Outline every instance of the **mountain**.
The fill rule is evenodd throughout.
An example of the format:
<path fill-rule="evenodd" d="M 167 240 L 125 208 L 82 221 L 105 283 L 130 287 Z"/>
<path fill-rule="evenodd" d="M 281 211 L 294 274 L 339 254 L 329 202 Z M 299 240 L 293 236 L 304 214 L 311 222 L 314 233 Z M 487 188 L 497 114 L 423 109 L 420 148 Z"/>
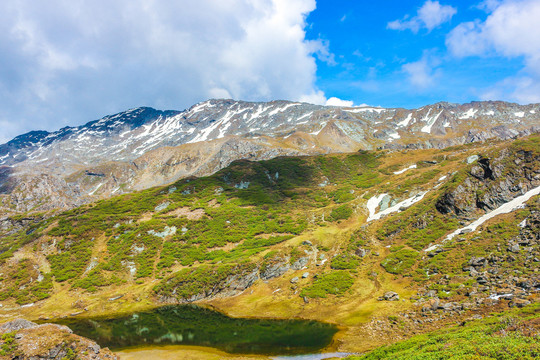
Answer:
<path fill-rule="evenodd" d="M 262 160 L 285 155 L 296 156 L 355 151 L 359 149 L 407 149 L 440 148 L 491 139 L 504 140 L 539 132 L 540 104 L 523 105 L 501 102 L 477 102 L 461 105 L 442 102 L 412 110 L 393 108 L 365 107 L 330 107 L 284 101 L 257 103 L 228 100 L 209 100 L 184 111 L 161 111 L 149 108 L 139 108 L 102 118 L 78 127 L 67 127 L 55 132 L 35 131 L 17 137 L 0 147 L 0 208 L 5 214 L 70 208 L 102 198 L 165 184 L 190 176 L 202 176 L 212 174 L 238 159 Z"/>
<path fill-rule="evenodd" d="M 407 358 L 417 349 L 423 353 L 465 351 L 464 359 L 480 352 L 494 358 L 511 348 L 510 359 L 533 358 L 538 348 L 538 306 L 540 243 L 540 135 L 532 135 L 512 140 L 497 139 L 443 148 L 363 150 L 338 154 L 278 157 L 267 160 L 236 160 L 210 176 L 182 178 L 172 183 L 89 203 L 55 215 L 35 213 L 9 216 L 0 232 L 0 316 L 6 320 L 22 316 L 31 319 L 45 318 L 51 321 L 74 316 L 105 316 L 167 304 L 202 303 L 240 317 L 300 318 L 332 322 L 341 328 L 334 341 L 337 351 L 360 353 L 401 340 L 406 342 L 374 352 L 373 358 L 384 358 L 384 351 Z M 411 336 L 437 330 L 430 343 L 426 336 Z"/>

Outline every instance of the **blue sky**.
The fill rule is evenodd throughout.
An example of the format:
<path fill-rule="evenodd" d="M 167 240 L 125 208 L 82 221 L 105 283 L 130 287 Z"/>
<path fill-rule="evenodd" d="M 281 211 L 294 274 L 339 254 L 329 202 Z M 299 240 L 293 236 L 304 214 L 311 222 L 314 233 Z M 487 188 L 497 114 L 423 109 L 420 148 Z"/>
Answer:
<path fill-rule="evenodd" d="M 439 101 L 466 102 L 477 100 L 503 100 L 524 103 L 540 102 L 540 0 L 383 0 L 379 1 L 341 0 L 204 0 L 192 1 L 165 0 L 150 2 L 146 0 L 51 0 L 44 2 L 29 0 L 5 0 L 0 3 L 0 144 L 26 131 L 41 129 L 51 131 L 67 125 L 72 126 L 138 106 L 150 106 L 160 109 L 184 109 L 209 98 L 229 98 L 252 101 L 266 101 L 279 99 L 336 105 L 369 105 L 412 108 Z"/>
<path fill-rule="evenodd" d="M 468 22 L 484 23 L 491 13 L 483 2 L 465 1 L 440 1 L 440 6 L 451 6 L 452 16 L 440 24 L 430 29 L 420 24 L 418 30 L 414 32 L 410 29 L 397 30 L 389 28 L 388 24 L 396 20 L 415 17 L 427 1 L 357 1 L 335 0 L 317 2 L 317 9 L 308 16 L 307 39 L 325 39 L 335 61 L 322 61 L 317 58 L 317 85 L 325 94 L 352 101 L 356 104 L 364 103 L 389 107 L 416 107 L 439 101 L 445 101 L 462 103 L 474 100 L 499 100 L 520 101 L 521 99 L 504 92 L 492 93 L 504 80 L 519 73 L 524 67 L 524 56 L 505 56 L 498 53 L 488 53 L 465 57 L 455 56 L 445 44 L 449 35 L 458 25 Z M 419 63 L 415 70 L 420 79 L 414 80 L 415 73 L 407 72 L 407 64 Z M 428 76 L 423 82 L 422 74 Z M 536 25 L 536 31 L 540 31 L 540 26 Z"/>

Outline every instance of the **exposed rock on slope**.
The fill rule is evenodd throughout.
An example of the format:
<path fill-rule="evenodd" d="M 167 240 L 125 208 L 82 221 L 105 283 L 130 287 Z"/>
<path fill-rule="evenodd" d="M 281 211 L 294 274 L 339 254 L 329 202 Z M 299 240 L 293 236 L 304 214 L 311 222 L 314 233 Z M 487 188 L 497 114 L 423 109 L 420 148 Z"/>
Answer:
<path fill-rule="evenodd" d="M 480 157 L 469 170 L 466 178 L 455 187 L 451 187 L 436 203 L 437 209 L 444 214 L 452 213 L 462 217 L 468 217 L 478 209 L 485 211 L 490 211 L 540 185 L 540 157 L 532 151 L 520 150 L 514 152 L 514 148 L 505 148 L 492 158 Z"/>
<path fill-rule="evenodd" d="M 32 322 L 22 319 L 18 319 L 13 321 L 0 325 L 0 342 L 2 349 L 0 352 L 0 359 L 27 359 L 38 360 L 83 359 L 81 360 L 92 359 L 98 360 L 105 359 L 119 359 L 108 348 L 102 349 L 99 345 L 92 341 L 74 334 L 68 327 L 54 324 L 46 324 L 38 325 Z"/>
<path fill-rule="evenodd" d="M 348 152 L 360 149 L 391 148 L 437 148 L 491 139 L 509 139 L 539 131 L 540 106 L 536 104 L 523 106 L 505 102 L 475 102 L 463 105 L 439 103 L 412 110 L 371 107 L 329 107 L 283 101 L 256 103 L 227 100 L 209 100 L 184 111 L 160 111 L 149 108 L 139 108 L 103 118 L 78 127 L 67 127 L 52 133 L 37 131 L 22 135 L 0 146 L 0 210 L 10 213 L 73 207 L 97 199 L 171 182 L 182 177 L 208 175 L 238 159 L 260 160 L 282 155 L 307 155 L 336 152 Z"/>

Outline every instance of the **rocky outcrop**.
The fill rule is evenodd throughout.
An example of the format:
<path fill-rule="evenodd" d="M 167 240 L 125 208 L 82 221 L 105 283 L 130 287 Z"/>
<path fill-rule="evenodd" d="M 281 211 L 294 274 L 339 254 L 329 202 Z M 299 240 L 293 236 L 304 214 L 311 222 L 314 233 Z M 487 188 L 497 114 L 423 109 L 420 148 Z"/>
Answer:
<path fill-rule="evenodd" d="M 0 359 L 58 360 L 63 359 L 99 360 L 112 359 L 119 359 L 107 348 L 102 349 L 99 345 L 92 341 L 83 337 L 76 335 L 66 326 L 53 324 L 38 324 L 22 319 L 19 319 L 0 325 L 0 345 L 3 351 L 0 355 Z"/>
<path fill-rule="evenodd" d="M 186 272 L 180 276 L 174 277 L 166 281 L 164 286 L 159 287 L 156 292 L 159 301 L 163 303 L 174 304 L 179 304 L 190 303 L 202 300 L 208 300 L 219 297 L 228 297 L 237 295 L 250 287 L 259 279 L 266 281 L 283 275 L 289 270 L 299 270 L 304 268 L 309 262 L 309 257 L 310 251 L 305 251 L 306 256 L 302 256 L 297 258 L 292 261 L 290 256 L 286 256 L 278 255 L 259 264 L 245 264 L 231 267 L 226 271 L 217 271 L 217 273 L 203 271 L 197 274 L 197 269 L 190 273 Z M 210 282 L 198 283 L 198 278 L 207 276 L 213 278 Z M 195 289 L 194 293 L 181 291 L 186 288 Z M 310 276 L 307 272 L 303 278 Z"/>
<path fill-rule="evenodd" d="M 463 179 L 454 185 L 439 198 L 436 204 L 436 209 L 443 214 L 450 214 L 467 219 L 474 215 L 477 210 L 490 211 L 540 185 L 540 156 L 532 151 L 519 151 L 513 154 L 511 148 L 505 148 L 492 158 L 480 156 L 476 161 L 471 164 L 467 170 L 455 176 Z"/>
<path fill-rule="evenodd" d="M 283 257 L 279 255 L 271 259 L 267 259 L 262 265 L 260 269 L 260 278 L 263 280 L 268 280 L 282 275 L 290 269 L 299 270 L 303 268 L 308 264 L 309 260 L 309 256 L 310 252 L 306 251 L 305 254 L 307 256 L 302 256 L 295 260 L 291 262 L 291 258 L 289 256 Z"/>

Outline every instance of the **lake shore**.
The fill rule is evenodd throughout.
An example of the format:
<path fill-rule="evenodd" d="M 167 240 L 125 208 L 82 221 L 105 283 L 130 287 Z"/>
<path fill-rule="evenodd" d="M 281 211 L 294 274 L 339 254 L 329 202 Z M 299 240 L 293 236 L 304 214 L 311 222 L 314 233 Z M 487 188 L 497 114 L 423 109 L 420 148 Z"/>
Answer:
<path fill-rule="evenodd" d="M 231 354 L 209 347 L 190 346 L 176 345 L 172 345 L 155 347 L 157 346 L 140 347 L 114 352 L 119 356 L 121 360 L 136 360 L 151 359 L 174 360 L 217 360 L 221 359 L 234 360 L 270 360 L 270 357 L 259 355 L 239 355 Z"/>

